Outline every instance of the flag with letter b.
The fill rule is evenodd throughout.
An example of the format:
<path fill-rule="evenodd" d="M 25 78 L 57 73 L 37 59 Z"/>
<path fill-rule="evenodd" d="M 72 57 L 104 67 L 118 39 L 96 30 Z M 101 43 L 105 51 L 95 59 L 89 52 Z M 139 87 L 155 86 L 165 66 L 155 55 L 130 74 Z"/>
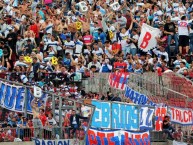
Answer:
<path fill-rule="evenodd" d="M 142 51 L 146 52 L 151 49 L 157 46 L 157 42 L 156 37 L 158 37 L 160 34 L 160 30 L 156 28 L 154 28 L 144 23 L 143 22 L 140 38 L 139 36 L 138 46 Z"/>

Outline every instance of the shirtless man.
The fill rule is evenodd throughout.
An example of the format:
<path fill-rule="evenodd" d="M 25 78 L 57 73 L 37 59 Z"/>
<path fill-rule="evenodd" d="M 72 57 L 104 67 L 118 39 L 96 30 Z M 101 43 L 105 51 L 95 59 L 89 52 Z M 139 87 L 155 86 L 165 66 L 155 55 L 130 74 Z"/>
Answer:
<path fill-rule="evenodd" d="M 34 136 L 35 138 L 40 137 L 41 139 L 42 135 L 42 130 L 43 126 L 41 120 L 39 119 L 40 109 L 44 108 L 43 107 L 42 105 L 42 107 L 38 107 L 38 102 L 37 98 L 34 98 L 31 103 L 32 108 L 33 120 L 32 119 L 33 123 L 34 131 Z"/>

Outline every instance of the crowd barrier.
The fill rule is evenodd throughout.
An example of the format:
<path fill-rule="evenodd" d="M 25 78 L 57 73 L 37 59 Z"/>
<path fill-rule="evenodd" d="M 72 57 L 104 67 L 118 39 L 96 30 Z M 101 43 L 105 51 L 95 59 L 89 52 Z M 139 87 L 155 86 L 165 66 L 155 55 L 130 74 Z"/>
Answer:
<path fill-rule="evenodd" d="M 133 74 L 131 73 L 129 77 L 128 85 L 133 89 L 141 93 L 141 94 L 145 94 L 149 99 L 156 103 L 160 103 L 162 102 L 169 105 L 169 101 L 174 102 L 170 99 L 172 98 L 176 98 L 175 99 L 179 98 L 179 101 L 181 98 L 182 103 L 175 104 L 171 105 L 174 106 L 180 104 L 183 106 L 187 106 L 188 103 L 187 103 L 190 98 L 189 97 L 171 89 L 172 87 L 170 86 L 171 80 L 164 76 L 163 77 L 161 81 L 158 79 L 161 79 L 157 77 L 152 75 L 152 78 L 148 79 L 148 75 L 141 75 Z M 98 74 L 94 74 L 94 77 L 82 80 L 82 88 L 85 88 L 86 93 L 87 92 L 92 92 L 99 93 L 99 95 L 106 95 L 107 92 L 110 91 L 115 95 L 122 96 L 122 101 L 127 103 L 128 99 L 124 97 L 124 91 L 113 88 L 109 86 L 108 82 L 108 78 L 109 74 L 102 74 L 96 73 Z M 59 110 L 59 123 L 60 129 L 54 129 L 53 132 L 54 136 L 51 134 L 43 131 L 39 131 L 41 132 L 39 137 L 42 138 L 46 138 L 49 134 L 49 137 L 56 137 L 56 134 L 62 139 L 67 137 L 67 133 L 68 128 L 64 129 L 62 127 L 62 111 L 67 109 L 69 107 L 67 106 L 62 104 L 63 100 L 66 101 L 64 100 L 72 101 L 74 105 L 68 106 L 77 109 L 81 112 L 80 107 L 82 103 L 81 101 L 76 101 L 69 99 L 65 99 L 59 96 L 52 93 L 46 92 L 44 92 L 49 94 L 50 99 L 52 103 L 52 110 L 55 115 L 55 106 L 57 106 Z M 33 138 L 33 134 L 27 129 L 28 130 L 26 133 L 26 129 L 17 128 L 12 132 L 16 132 L 16 137 L 20 137 L 23 138 L 21 134 L 25 130 L 25 140 L 29 140 L 29 138 Z M 153 130 L 152 135 L 152 141 L 159 140 L 163 140 L 161 137 L 161 131 L 159 136 Z M 10 81 L 5 80 L 1 80 L 3 81 L 11 84 L 15 83 Z M 75 136 L 80 137 L 81 132 L 75 134 L 77 135 Z M 25 86 L 25 88 L 30 87 L 32 86 Z M 151 79 L 155 77 L 157 79 Z M 21 85 L 22 87 L 21 83 L 16 85 Z M 156 82 L 157 80 L 160 81 L 160 82 Z M 94 106 L 90 106 L 88 107 L 92 107 Z M 157 98 L 157 100 L 154 99 Z M 58 102 L 55 101 L 58 100 Z"/>
<path fill-rule="evenodd" d="M 36 138 L 47 140 L 64 139 L 73 139 L 84 140 L 86 132 L 86 130 L 82 128 L 77 129 L 74 133 L 73 135 L 72 131 L 73 133 L 73 128 L 69 127 L 45 127 L 41 128 L 27 127 L 25 127 L 9 128 L 11 127 L 7 128 L 0 128 L 0 142 L 12 142 L 17 140 L 18 141 L 32 141 Z"/>
<path fill-rule="evenodd" d="M 134 90 L 146 95 L 152 102 L 159 103 L 163 103 L 167 105 L 180 107 L 184 107 L 193 109 L 193 96 L 192 98 L 193 87 L 192 82 L 181 76 L 179 76 L 173 73 L 168 73 L 164 74 L 160 77 L 158 77 L 156 73 L 145 73 L 141 75 L 133 73 L 129 74 L 128 86 Z M 121 97 L 123 102 L 127 102 L 127 99 L 123 97 L 124 91 L 109 87 L 108 80 L 109 74 L 107 73 L 96 73 L 98 74 L 94 74 L 94 77 L 83 80 L 83 85 L 85 88 L 86 92 L 99 92 L 100 96 L 105 94 L 109 91 L 115 95 L 117 95 Z M 177 81 L 178 83 L 175 82 Z"/>

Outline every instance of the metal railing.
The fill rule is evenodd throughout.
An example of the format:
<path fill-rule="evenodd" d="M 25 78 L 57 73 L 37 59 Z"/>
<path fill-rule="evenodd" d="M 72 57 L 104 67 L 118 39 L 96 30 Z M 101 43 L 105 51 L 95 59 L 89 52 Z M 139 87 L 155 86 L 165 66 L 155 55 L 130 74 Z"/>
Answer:
<path fill-rule="evenodd" d="M 13 142 L 16 138 L 21 140 L 24 141 L 32 141 L 33 139 L 38 137 L 40 139 L 73 139 L 84 140 L 86 133 L 85 126 L 85 128 L 82 128 L 82 127 L 74 131 L 73 128 L 69 127 L 61 127 L 63 128 L 57 127 L 45 127 L 41 128 L 25 127 L 18 127 L 16 128 L 0 128 L 0 142 Z"/>
<path fill-rule="evenodd" d="M 161 102 L 171 106 L 186 107 L 190 108 L 190 104 L 193 100 L 188 95 L 184 94 L 183 89 L 188 89 L 182 84 L 177 84 L 173 82 L 174 79 L 175 78 L 171 77 L 175 75 L 177 77 L 185 83 L 189 83 L 189 87 L 193 87 L 190 81 L 189 81 L 185 78 L 178 76 L 172 73 L 173 74 L 163 74 L 163 76 L 161 77 L 157 77 L 159 76 L 155 73 L 148 73 L 140 74 L 130 73 L 129 75 L 129 79 L 128 83 L 129 87 L 141 93 L 146 95 L 152 101 L 156 103 L 160 103 Z M 110 87 L 108 83 L 108 78 L 109 74 L 107 73 L 98 73 L 93 75 L 95 76 L 93 77 L 83 81 L 83 85 L 85 88 L 86 92 L 99 92 L 100 96 L 105 94 L 109 91 L 115 95 L 119 95 L 120 96 L 124 94 L 124 91 L 118 90 Z M 126 98 L 121 101 L 127 101 L 127 99 Z"/>

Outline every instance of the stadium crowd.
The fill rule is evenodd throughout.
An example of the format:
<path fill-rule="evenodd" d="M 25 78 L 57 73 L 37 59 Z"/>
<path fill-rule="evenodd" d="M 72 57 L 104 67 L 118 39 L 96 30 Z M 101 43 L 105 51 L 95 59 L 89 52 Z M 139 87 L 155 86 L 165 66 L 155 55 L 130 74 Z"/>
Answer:
<path fill-rule="evenodd" d="M 36 84 L 46 91 L 54 92 L 64 97 L 73 98 L 91 98 L 99 99 L 98 95 L 93 93 L 87 94 L 73 82 L 76 74 L 80 74 L 82 78 L 92 77 L 94 73 L 102 72 L 107 73 L 117 70 L 124 72 L 132 72 L 140 74 L 150 71 L 156 72 L 157 67 L 161 68 L 161 72 L 171 71 L 193 78 L 193 56 L 193 0 L 184 0 L 180 1 L 176 0 L 106 0 L 88 0 L 83 1 L 79 0 L 45 0 L 41 1 L 37 0 L 30 1 L 26 0 L 0 0 L 0 77 L 12 81 L 32 85 Z M 157 42 L 157 46 L 146 53 L 140 50 L 137 45 L 143 23 L 145 23 L 153 27 L 160 29 L 161 34 L 156 37 Z M 2 128 L 6 127 L 6 132 L 1 129 L 3 139 L 7 140 L 7 136 L 11 135 L 10 127 L 24 126 L 31 127 L 33 126 L 31 119 L 16 113 L 11 112 L 4 115 L 8 117 L 5 118 Z M 57 125 L 57 121 L 49 111 L 48 109 L 40 111 L 42 124 L 50 126 Z M 76 113 L 70 110 L 64 118 L 64 126 L 72 126 L 71 112 Z M 21 130 L 29 134 L 34 130 Z M 71 102 L 64 102 L 68 105 L 72 105 Z M 47 107 L 52 101 L 48 100 Z M 23 139 L 25 136 L 19 137 Z M 88 114 L 83 117 L 88 117 Z M 20 135 L 24 133 L 20 132 Z"/>

